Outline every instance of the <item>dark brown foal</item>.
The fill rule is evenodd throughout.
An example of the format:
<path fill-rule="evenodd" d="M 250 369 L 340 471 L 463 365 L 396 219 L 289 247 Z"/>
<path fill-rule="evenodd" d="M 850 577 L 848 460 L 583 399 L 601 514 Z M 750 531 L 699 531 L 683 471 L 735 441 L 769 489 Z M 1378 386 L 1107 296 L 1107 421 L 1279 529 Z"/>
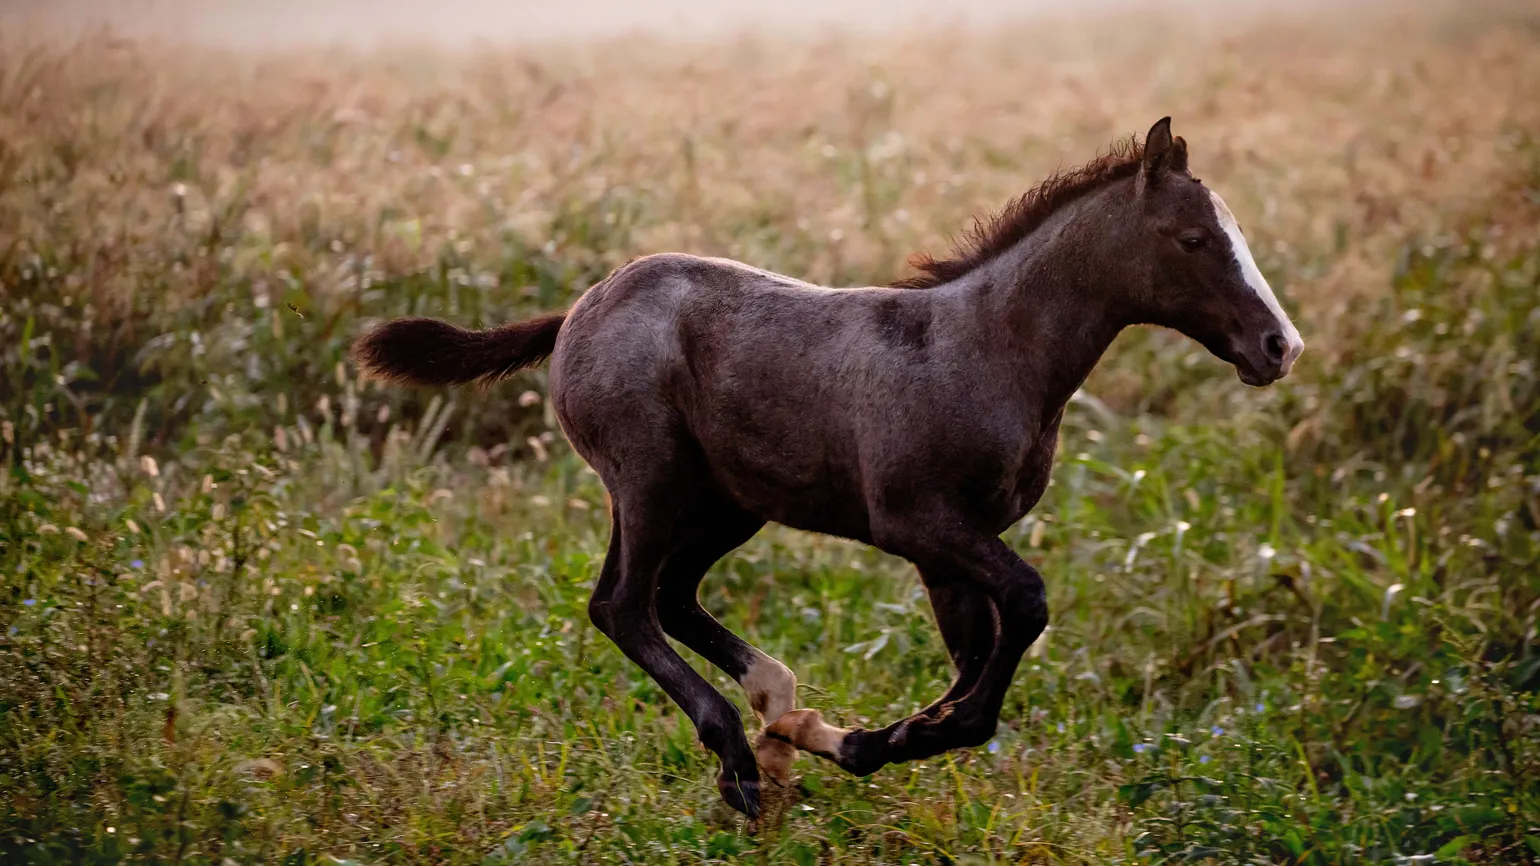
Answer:
<path fill-rule="evenodd" d="M 1230 209 L 1188 171 L 1186 145 L 1162 119 L 1145 138 L 1035 187 L 974 233 L 956 258 L 916 261 L 921 274 L 890 287 L 827 289 L 730 261 L 674 254 L 635 259 L 592 288 L 567 313 L 476 332 L 421 318 L 385 323 L 360 340 L 355 355 L 366 371 L 389 380 L 438 385 L 497 378 L 551 356 L 549 393 L 572 447 L 597 471 L 613 498 L 613 535 L 589 611 L 595 624 L 681 706 L 723 767 L 717 781 L 724 800 L 752 816 L 758 813 L 760 771 L 784 783 L 798 748 L 827 757 L 855 774 L 989 740 L 1016 668 L 1049 619 L 1043 579 L 998 537 L 1037 503 L 1047 484 L 1064 407 L 1121 329 L 1141 322 L 1175 328 L 1235 365 L 1242 381 L 1260 387 L 1286 375 L 1302 348 L 1300 337 L 1259 272 Z M 796 706 L 793 672 L 733 634 L 700 607 L 695 594 L 707 569 L 769 522 L 868 542 L 917 565 L 958 675 L 943 697 L 911 716 L 878 730 L 841 729 Z M 738 709 L 676 654 L 665 636 L 672 636 L 739 681 L 766 730 L 750 749 Z"/>

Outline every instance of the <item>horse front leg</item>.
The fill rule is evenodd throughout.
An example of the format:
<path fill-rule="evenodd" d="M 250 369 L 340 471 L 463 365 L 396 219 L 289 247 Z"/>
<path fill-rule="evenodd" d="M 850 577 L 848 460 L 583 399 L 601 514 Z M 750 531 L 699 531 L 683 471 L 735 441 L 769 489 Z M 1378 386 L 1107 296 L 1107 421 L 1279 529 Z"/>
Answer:
<path fill-rule="evenodd" d="M 938 627 L 956 670 L 955 678 L 945 693 L 930 705 L 919 711 L 921 715 L 935 716 L 942 707 L 968 694 L 978 682 L 999 638 L 1000 624 L 990 597 L 980 587 L 965 578 L 936 569 L 928 571 L 921 569 L 920 575 L 928 595 Z"/>
<path fill-rule="evenodd" d="M 920 546 L 907 543 L 893 551 L 914 560 L 924 574 L 950 588 L 955 580 L 971 589 L 941 592 L 937 621 L 959 626 L 964 611 L 970 611 L 977 627 L 979 594 L 993 604 L 992 619 L 998 624 L 982 664 L 977 663 L 980 641 L 949 643 L 955 661 L 961 653 L 958 678 L 942 699 L 916 714 L 878 730 L 839 728 L 825 723 L 815 710 L 797 710 L 780 717 L 766 733 L 833 761 L 855 775 L 866 775 L 887 764 L 922 759 L 956 748 L 976 747 L 987 742 L 996 732 L 999 713 L 1021 657 L 1048 623 L 1045 589 L 1041 576 L 997 537 L 981 534 L 952 543 Z M 970 664 L 978 666 L 970 684 Z M 933 606 L 939 594 L 932 592 Z"/>

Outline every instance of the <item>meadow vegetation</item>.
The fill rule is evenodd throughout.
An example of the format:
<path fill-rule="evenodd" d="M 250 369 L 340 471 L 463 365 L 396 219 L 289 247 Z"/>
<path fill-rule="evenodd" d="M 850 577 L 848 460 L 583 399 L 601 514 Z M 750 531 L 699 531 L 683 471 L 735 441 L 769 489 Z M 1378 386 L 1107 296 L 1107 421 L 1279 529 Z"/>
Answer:
<path fill-rule="evenodd" d="M 1523 3 L 1424 3 L 1262 16 L 1136 13 L 972 32 L 673 45 L 648 38 L 524 48 L 244 53 L 100 36 L 69 45 L 8 35 L 0 49 L 0 859 L 10 862 L 1232 863 L 1540 863 L 1540 13 Z M 1069 409 L 1054 482 L 1041 506 L 1006 536 L 1049 580 L 1052 627 L 1021 667 L 991 744 L 856 780 L 808 756 L 754 827 L 717 802 L 714 761 L 661 690 L 590 626 L 584 609 L 609 535 L 604 490 L 555 430 L 538 370 L 493 388 L 419 394 L 364 383 L 344 358 L 351 337 L 381 318 L 417 313 L 483 326 L 561 307 L 631 255 L 670 249 L 726 256 L 833 285 L 870 284 L 899 277 L 908 251 L 943 246 L 968 218 L 1168 113 L 1191 146 L 1194 172 L 1225 195 L 1308 343 L 1295 375 L 1269 390 L 1248 390 L 1198 346 L 1160 331 L 1126 333 Z M 710 611 L 798 672 L 803 703 L 844 724 L 886 723 L 939 695 L 952 673 L 913 570 L 859 545 L 770 528 L 716 568 L 701 592 Z M 736 685 L 696 661 L 742 707 Z"/>

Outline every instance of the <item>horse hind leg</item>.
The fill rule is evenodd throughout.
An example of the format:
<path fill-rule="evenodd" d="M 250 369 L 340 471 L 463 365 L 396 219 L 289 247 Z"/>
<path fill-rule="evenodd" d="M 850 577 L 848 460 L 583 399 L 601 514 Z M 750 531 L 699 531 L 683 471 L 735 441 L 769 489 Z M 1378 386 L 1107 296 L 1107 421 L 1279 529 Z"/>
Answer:
<path fill-rule="evenodd" d="M 698 602 L 698 587 L 712 564 L 753 536 L 766 522 L 717 495 L 709 495 L 692 504 L 681 523 L 677 543 L 661 570 L 657 595 L 659 616 L 663 631 L 735 679 L 743 689 L 751 709 L 766 726 L 795 707 L 796 676 L 784 664 L 743 640 L 712 617 Z M 756 761 L 766 776 L 778 785 L 788 786 L 797 748 L 761 733 L 755 743 Z"/>
<path fill-rule="evenodd" d="M 718 789 L 727 805 L 756 818 L 760 810 L 759 773 L 753 751 L 749 748 L 738 709 L 707 682 L 669 646 L 661 626 L 656 596 L 659 579 L 672 547 L 680 512 L 677 505 L 683 489 L 654 484 L 650 489 L 614 491 L 614 533 L 610 550 L 589 608 L 594 623 L 633 661 L 652 677 L 684 711 L 694 725 L 700 741 L 721 759 Z"/>

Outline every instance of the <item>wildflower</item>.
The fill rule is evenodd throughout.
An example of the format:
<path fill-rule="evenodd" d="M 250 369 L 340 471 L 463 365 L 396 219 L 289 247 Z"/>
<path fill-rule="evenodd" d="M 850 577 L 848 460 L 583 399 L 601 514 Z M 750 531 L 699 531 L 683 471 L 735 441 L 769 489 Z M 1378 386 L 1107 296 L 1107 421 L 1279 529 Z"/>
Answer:
<path fill-rule="evenodd" d="M 1217 737 L 1224 735 L 1224 729 L 1217 725 L 1210 727 L 1210 732 L 1212 736 Z"/>
<path fill-rule="evenodd" d="M 1133 744 L 1133 751 L 1137 754 L 1143 753 L 1151 747 L 1147 744 L 1141 743 Z"/>
<path fill-rule="evenodd" d="M 1060 721 L 1056 727 L 1058 733 L 1064 733 L 1066 729 L 1064 723 Z"/>
<path fill-rule="evenodd" d="M 1397 595 L 1405 589 L 1405 584 L 1397 583 L 1386 588 L 1384 595 L 1382 607 L 1382 619 L 1388 620 L 1391 606 Z"/>
<path fill-rule="evenodd" d="M 1199 759 L 1199 764 L 1206 764 L 1210 762 L 1211 758 L 1207 755 L 1202 755 Z"/>
<path fill-rule="evenodd" d="M 1001 746 L 999 741 L 992 741 L 988 746 L 988 750 L 991 754 L 995 754 L 999 753 Z"/>
<path fill-rule="evenodd" d="M 1263 713 L 1265 710 L 1265 705 L 1259 701 L 1255 706 L 1255 711 L 1258 713 Z"/>
<path fill-rule="evenodd" d="M 130 567 L 134 569 L 142 569 L 144 565 L 143 560 L 139 559 L 135 559 L 130 562 Z"/>
<path fill-rule="evenodd" d="M 23 599 L 22 605 L 29 607 L 37 605 L 37 600 L 34 598 Z"/>

